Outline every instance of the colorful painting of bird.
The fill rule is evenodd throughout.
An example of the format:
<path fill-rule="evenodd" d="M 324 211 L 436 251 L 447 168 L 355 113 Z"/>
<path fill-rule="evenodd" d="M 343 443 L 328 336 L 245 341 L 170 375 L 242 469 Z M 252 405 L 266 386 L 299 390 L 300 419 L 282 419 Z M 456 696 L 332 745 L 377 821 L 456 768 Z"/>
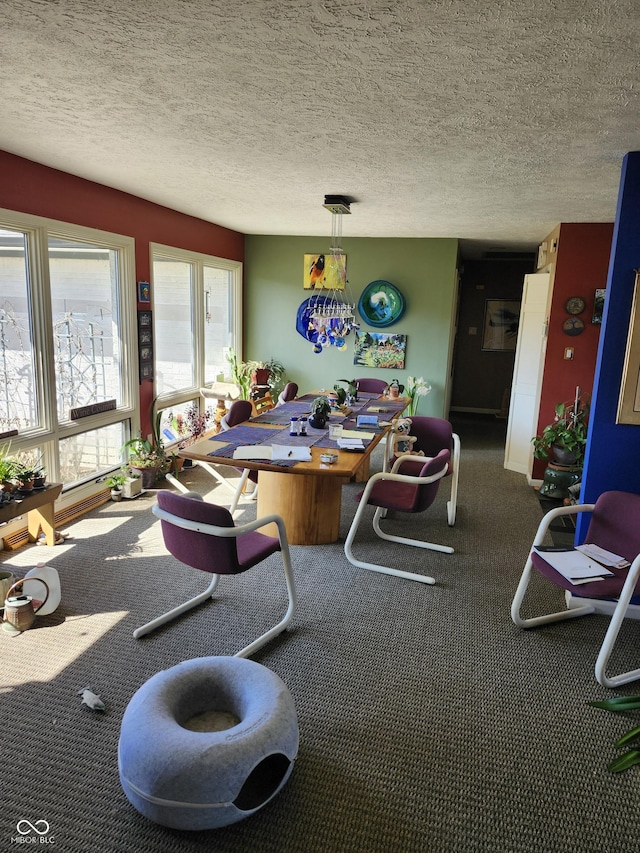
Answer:
<path fill-rule="evenodd" d="M 312 260 L 308 272 L 308 286 L 310 289 L 314 289 L 319 282 L 321 285 L 325 272 L 325 258 L 324 254 L 317 256 L 312 256 Z"/>

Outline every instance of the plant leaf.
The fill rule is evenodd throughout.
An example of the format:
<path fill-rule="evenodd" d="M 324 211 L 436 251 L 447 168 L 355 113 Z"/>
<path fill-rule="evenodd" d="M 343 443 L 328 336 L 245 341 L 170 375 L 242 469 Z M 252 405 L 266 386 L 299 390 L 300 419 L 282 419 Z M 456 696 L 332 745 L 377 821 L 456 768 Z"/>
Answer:
<path fill-rule="evenodd" d="M 587 703 L 590 706 L 607 710 L 614 712 L 618 712 L 640 708 L 640 697 L 636 696 L 629 696 L 625 697 L 617 697 L 606 700 L 591 701 Z"/>
<path fill-rule="evenodd" d="M 615 748 L 620 748 L 624 746 L 628 743 L 637 738 L 640 734 L 640 726 L 638 726 L 625 733 L 615 744 Z"/>
<path fill-rule="evenodd" d="M 623 772 L 636 764 L 640 763 L 640 750 L 630 750 L 613 760 L 609 765 L 607 769 L 611 772 L 615 773 L 618 772 Z"/>

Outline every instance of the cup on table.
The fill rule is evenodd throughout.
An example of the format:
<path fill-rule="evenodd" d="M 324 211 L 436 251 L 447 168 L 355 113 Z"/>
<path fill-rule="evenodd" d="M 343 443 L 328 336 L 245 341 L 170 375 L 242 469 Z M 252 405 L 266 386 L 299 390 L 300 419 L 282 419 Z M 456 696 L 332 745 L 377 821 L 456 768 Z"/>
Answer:
<path fill-rule="evenodd" d="M 342 437 L 343 429 L 342 425 L 338 424 L 329 424 L 329 438 L 332 440 L 337 440 Z"/>

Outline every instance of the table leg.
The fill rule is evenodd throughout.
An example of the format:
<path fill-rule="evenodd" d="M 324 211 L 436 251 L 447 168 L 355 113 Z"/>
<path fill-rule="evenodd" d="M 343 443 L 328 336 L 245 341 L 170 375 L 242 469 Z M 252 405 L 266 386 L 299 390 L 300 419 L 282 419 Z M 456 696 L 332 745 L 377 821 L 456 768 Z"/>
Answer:
<path fill-rule="evenodd" d="M 257 504 L 257 513 L 259 517 L 274 513 L 284 517 L 289 543 L 295 545 L 327 544 L 336 541 L 339 535 L 342 487 L 349 479 L 333 476 L 297 475 L 264 471 L 260 471 Z M 276 536 L 276 528 L 275 525 L 261 528 L 261 532 Z"/>
<path fill-rule="evenodd" d="M 38 536 L 41 528 L 45 536 L 47 546 L 55 546 L 54 509 L 54 503 L 48 503 L 36 509 L 31 510 L 27 513 L 28 533 L 31 541 L 37 541 Z"/>

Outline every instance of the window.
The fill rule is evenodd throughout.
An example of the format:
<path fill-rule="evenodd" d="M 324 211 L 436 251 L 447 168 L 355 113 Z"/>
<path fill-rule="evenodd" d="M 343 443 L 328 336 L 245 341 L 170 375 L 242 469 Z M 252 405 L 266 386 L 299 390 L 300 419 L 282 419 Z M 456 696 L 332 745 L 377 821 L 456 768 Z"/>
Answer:
<path fill-rule="evenodd" d="M 138 408 L 137 349 L 135 330 L 134 239 L 44 219 L 0 210 L 0 386 L 0 433 L 10 433 L 11 453 L 39 456 L 50 481 L 64 482 L 65 490 L 85 483 L 96 492 L 100 476 L 121 462 L 120 446 L 139 425 Z"/>
<path fill-rule="evenodd" d="M 169 410 L 189 401 L 199 401 L 199 388 L 213 381 L 222 373 L 228 373 L 226 354 L 230 348 L 241 351 L 241 263 L 152 244 L 153 275 L 152 280 L 152 299 L 155 355 L 155 386 L 160 408 Z"/>

